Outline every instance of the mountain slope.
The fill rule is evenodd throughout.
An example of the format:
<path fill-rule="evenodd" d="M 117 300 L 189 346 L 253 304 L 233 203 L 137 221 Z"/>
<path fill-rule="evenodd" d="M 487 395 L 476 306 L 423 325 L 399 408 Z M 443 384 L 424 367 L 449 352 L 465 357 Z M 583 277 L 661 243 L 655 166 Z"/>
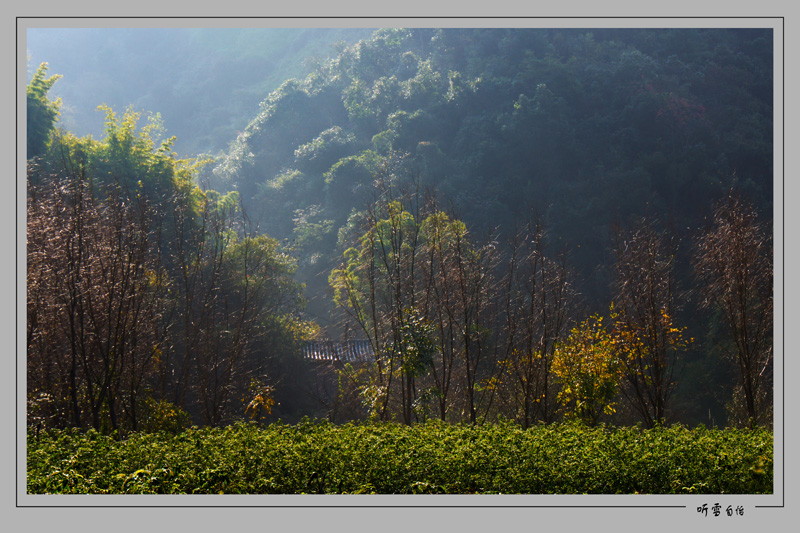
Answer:
<path fill-rule="evenodd" d="M 709 213 L 709 204 L 735 185 L 753 199 L 767 220 L 772 216 L 772 30 L 682 29 L 649 30 L 471 29 L 383 29 L 317 66 L 306 78 L 288 80 L 266 100 L 214 172 L 216 188 L 238 189 L 265 231 L 279 238 L 294 240 L 304 266 L 301 270 L 316 296 L 326 289 L 324 281 L 337 256 L 336 238 L 351 213 L 367 206 L 372 175 L 388 163 L 418 174 L 423 184 L 434 186 L 477 236 L 497 229 L 505 236 L 534 209 L 546 216 L 554 245 L 569 245 L 589 300 L 602 306 L 607 299 L 608 276 L 605 270 L 613 223 L 626 223 L 647 214 L 674 226 L 685 241 Z"/>

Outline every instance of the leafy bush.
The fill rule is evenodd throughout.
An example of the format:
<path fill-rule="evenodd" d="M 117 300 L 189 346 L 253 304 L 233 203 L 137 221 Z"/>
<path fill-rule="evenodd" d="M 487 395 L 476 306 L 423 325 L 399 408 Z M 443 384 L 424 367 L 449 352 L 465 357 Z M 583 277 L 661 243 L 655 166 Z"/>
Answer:
<path fill-rule="evenodd" d="M 239 424 L 222 428 L 192 428 L 179 433 L 136 433 L 121 441 L 91 431 L 62 430 L 28 436 L 28 493 L 371 493 L 394 494 L 433 493 L 621 494 L 640 493 L 772 493 L 773 457 L 772 434 L 764 430 L 715 429 L 675 427 L 655 429 L 594 427 L 573 424 L 536 426 L 527 430 L 508 422 L 481 426 L 455 425 L 432 422 L 409 427 L 395 424 L 350 424 L 338 426 L 325 422 L 305 420 L 297 425 L 275 424 L 263 429 L 253 424 Z"/>
<path fill-rule="evenodd" d="M 165 431 L 172 433 L 178 433 L 188 428 L 191 424 L 190 415 L 184 410 L 168 401 L 163 400 L 157 401 L 149 398 L 146 402 L 144 430 L 148 432 Z"/>

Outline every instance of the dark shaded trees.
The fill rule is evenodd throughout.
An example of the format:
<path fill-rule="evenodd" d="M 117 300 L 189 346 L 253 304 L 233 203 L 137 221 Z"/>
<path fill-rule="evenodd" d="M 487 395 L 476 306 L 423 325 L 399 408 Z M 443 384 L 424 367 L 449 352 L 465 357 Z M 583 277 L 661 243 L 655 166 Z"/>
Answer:
<path fill-rule="evenodd" d="M 263 390 L 275 376 L 268 376 L 267 365 L 261 359 L 275 354 L 264 353 L 271 336 L 283 337 L 293 322 L 285 317 L 299 307 L 299 285 L 290 279 L 296 265 L 273 238 L 263 235 L 256 235 L 241 211 L 236 194 L 220 195 L 211 190 L 200 193 L 197 209 L 181 208 L 176 214 L 176 234 L 181 236 L 169 249 L 174 253 L 175 269 L 171 314 L 175 320 L 169 353 L 161 372 L 172 402 L 186 409 L 196 405 L 205 424 L 219 425 L 242 413 L 236 410 L 252 388 Z M 287 334 L 278 350 L 296 351 L 295 340 Z"/>
<path fill-rule="evenodd" d="M 307 79 L 287 81 L 264 101 L 256 118 L 242 132 L 212 176 L 225 189 L 236 189 L 261 229 L 292 243 L 314 312 L 325 321 L 330 309 L 324 276 L 340 257 L 335 235 L 350 231 L 365 192 L 385 161 L 400 150 L 450 202 L 447 213 L 421 196 L 390 195 L 368 209 L 346 253 L 338 282 L 351 282 L 360 299 L 345 302 L 381 354 L 373 382 L 362 389 L 383 411 L 406 421 L 432 416 L 454 420 L 479 420 L 489 412 L 510 415 L 526 424 L 557 419 L 562 414 L 552 361 L 574 318 L 569 303 L 577 291 L 595 311 L 614 301 L 616 353 L 628 363 L 626 392 L 648 425 L 667 416 L 674 388 L 675 358 L 684 344 L 673 303 L 675 281 L 689 280 L 664 243 L 662 251 L 636 230 L 615 243 L 609 212 L 625 221 L 642 215 L 644 204 L 661 218 L 673 220 L 681 238 L 706 215 L 707 200 L 728 190 L 733 169 L 751 169 L 741 186 L 765 217 L 771 213 L 771 99 L 772 37 L 769 30 L 546 30 L 397 29 L 380 31 L 319 66 Z M 242 389 L 235 366 L 225 371 L 224 354 L 256 353 L 231 331 L 280 332 L 259 346 L 274 345 L 294 335 L 276 319 L 257 321 L 252 314 L 222 311 L 242 304 L 257 309 L 254 286 L 232 281 L 250 266 L 258 245 L 240 256 L 232 253 L 253 237 L 236 211 L 220 209 L 224 198 L 195 191 L 191 168 L 169 163 L 171 142 L 159 143 L 136 132 L 136 113 L 115 116 L 108 108 L 105 141 L 53 135 L 31 179 L 85 175 L 102 202 L 110 184 L 142 194 L 168 209 L 151 211 L 150 235 L 158 244 L 156 273 L 172 292 L 167 304 L 159 304 L 158 334 L 170 334 L 169 349 L 159 354 L 160 374 L 178 405 L 196 406 L 207 391 L 208 413 L 194 412 L 198 419 L 223 421 L 230 411 L 222 399 Z M 564 256 L 545 253 L 541 228 L 534 225 L 506 249 L 516 222 L 527 214 L 520 198 L 529 199 L 547 214 L 551 242 L 571 244 L 570 273 Z M 617 272 L 602 254 L 617 247 Z M 496 228 L 499 233 L 479 243 L 473 235 Z M 36 82 L 46 90 L 51 82 L 43 73 Z M 742 412 L 748 411 L 742 384 Z"/>

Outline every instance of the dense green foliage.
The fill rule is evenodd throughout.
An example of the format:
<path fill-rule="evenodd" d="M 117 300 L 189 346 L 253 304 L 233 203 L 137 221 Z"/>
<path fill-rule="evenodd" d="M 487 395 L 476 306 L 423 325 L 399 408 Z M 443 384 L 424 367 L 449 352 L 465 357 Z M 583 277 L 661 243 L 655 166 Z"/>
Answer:
<path fill-rule="evenodd" d="M 82 433 L 74 430 L 52 431 L 28 435 L 28 493 L 219 493 L 462 494 L 471 493 L 577 494 L 688 493 L 733 494 L 772 493 L 773 451 L 772 434 L 763 430 L 713 430 L 700 427 L 690 430 L 680 426 L 656 429 L 588 427 L 572 424 L 541 425 L 525 430 L 509 422 L 476 427 L 432 422 L 411 427 L 392 424 L 352 424 L 337 426 L 327 423 L 304 422 L 297 425 L 275 424 L 262 429 L 252 424 L 239 424 L 222 428 L 189 429 L 179 433 L 136 433 L 120 441 L 93 431 Z"/>
<path fill-rule="evenodd" d="M 547 216 L 555 237 L 570 246 L 590 297 L 604 296 L 605 272 L 596 263 L 609 250 L 609 225 L 616 219 L 624 223 L 647 213 L 671 219 L 677 228 L 696 227 L 707 216 L 708 200 L 720 198 L 735 181 L 769 219 L 772 199 L 772 69 L 771 36 L 768 30 L 621 30 L 383 29 L 325 62 L 306 78 L 287 82 L 262 102 L 261 111 L 234 142 L 215 173 L 222 189 L 236 185 L 255 215 L 264 215 L 265 230 L 280 238 L 292 236 L 292 212 L 319 204 L 318 219 L 335 221 L 330 231 L 334 236 L 352 209 L 363 210 L 362 181 L 334 170 L 338 164 L 371 154 L 385 158 L 391 151 L 405 153 L 424 179 L 453 201 L 460 216 L 472 228 L 502 229 L 507 235 L 532 206 Z M 280 179 L 296 170 L 290 184 Z M 323 247 L 316 251 L 328 256 L 332 251 Z"/>

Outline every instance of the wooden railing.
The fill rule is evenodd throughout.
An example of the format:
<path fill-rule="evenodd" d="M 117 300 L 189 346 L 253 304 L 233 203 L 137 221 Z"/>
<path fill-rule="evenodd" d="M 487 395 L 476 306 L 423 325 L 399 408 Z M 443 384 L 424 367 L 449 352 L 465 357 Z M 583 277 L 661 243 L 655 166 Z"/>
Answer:
<path fill-rule="evenodd" d="M 303 357 L 310 360 L 323 361 L 356 362 L 369 362 L 374 361 L 375 357 L 371 344 L 365 340 L 332 341 L 326 340 L 321 341 L 307 341 L 303 348 Z"/>

